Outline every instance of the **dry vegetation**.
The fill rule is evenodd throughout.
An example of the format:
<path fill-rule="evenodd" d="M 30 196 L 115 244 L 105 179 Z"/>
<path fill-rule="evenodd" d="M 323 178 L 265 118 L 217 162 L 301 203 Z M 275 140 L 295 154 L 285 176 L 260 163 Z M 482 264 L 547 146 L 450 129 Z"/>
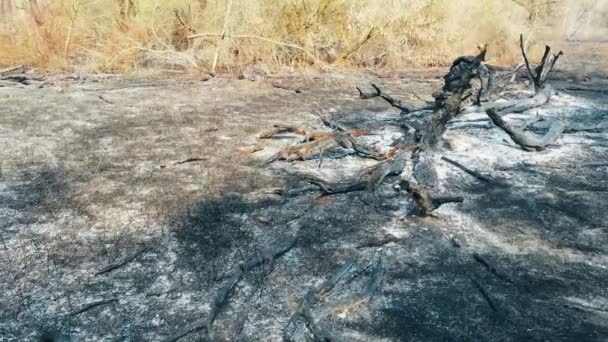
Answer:
<path fill-rule="evenodd" d="M 216 67 L 230 71 L 249 64 L 261 62 L 268 65 L 302 67 L 332 64 L 371 67 L 395 67 L 443 65 L 456 55 L 471 52 L 471 48 L 480 43 L 491 43 L 493 54 L 488 58 L 500 62 L 515 62 L 518 58 L 514 44 L 520 32 L 529 32 L 530 45 L 537 41 L 548 42 L 557 47 L 564 40 L 602 37 L 608 13 L 608 3 L 594 0 L 560 0 L 556 1 L 524 0 L 451 1 L 447 0 L 289 0 L 280 2 L 269 0 L 238 0 L 230 1 L 208 0 L 55 0 L 2 0 L 0 24 L 0 65 L 30 64 L 38 67 L 62 68 L 84 72 L 124 72 L 149 67 L 180 68 L 207 71 Z M 193 35 L 204 35 L 194 39 L 187 38 Z"/>

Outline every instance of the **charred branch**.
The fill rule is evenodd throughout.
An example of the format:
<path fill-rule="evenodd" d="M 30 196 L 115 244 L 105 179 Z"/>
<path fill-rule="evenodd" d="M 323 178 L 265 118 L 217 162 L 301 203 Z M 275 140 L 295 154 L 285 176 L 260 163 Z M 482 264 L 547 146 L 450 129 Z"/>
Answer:
<path fill-rule="evenodd" d="M 289 147 L 280 151 L 267 162 L 270 163 L 279 160 L 291 161 L 300 160 L 307 160 L 324 155 L 328 151 L 335 148 L 341 148 L 347 152 L 346 154 L 356 154 L 362 157 L 380 160 L 385 158 L 385 156 L 357 142 L 353 137 L 367 133 L 367 131 L 355 130 L 353 131 L 331 133 L 323 138 L 318 136 L 315 140 L 306 142 Z"/>
<path fill-rule="evenodd" d="M 374 88 L 375 92 L 371 93 L 365 93 L 358 87 L 356 88 L 358 91 L 361 99 L 370 99 L 374 98 L 379 97 L 383 99 L 393 107 L 398 109 L 405 113 L 409 113 L 426 110 L 432 110 L 434 107 L 434 105 L 428 105 L 417 107 L 408 105 L 403 103 L 402 101 L 382 92 L 381 88 L 376 85 L 372 83 L 371 86 Z"/>
<path fill-rule="evenodd" d="M 551 54 L 551 47 L 545 45 L 545 51 L 542 58 L 540 63 L 533 71 L 526 53 L 524 45 L 523 34 L 520 34 L 520 47 L 521 51 L 525 64 L 528 73 L 530 78 L 534 84 L 536 92 L 542 89 L 547 79 L 549 74 L 553 69 L 559 58 L 564 53 L 560 51 L 556 54 Z"/>
<path fill-rule="evenodd" d="M 374 191 L 383 181 L 386 177 L 400 175 L 406 164 L 406 155 L 405 151 L 400 151 L 392 158 L 381 162 L 371 167 L 361 170 L 357 175 L 336 181 L 330 181 L 313 174 L 298 174 L 299 178 L 304 181 L 318 186 L 325 195 L 344 193 L 359 191 Z"/>
<path fill-rule="evenodd" d="M 479 106 L 473 106 L 465 109 L 462 113 L 468 113 L 485 112 L 489 110 L 498 110 L 513 113 L 521 113 L 533 108 L 536 108 L 545 105 L 550 99 L 554 92 L 554 90 L 551 86 L 547 85 L 532 97 L 527 99 L 519 100 L 487 103 Z"/>
<path fill-rule="evenodd" d="M 70 316 L 76 316 L 83 313 L 88 311 L 96 307 L 110 304 L 118 301 L 118 299 L 117 298 L 113 298 L 111 299 L 101 300 L 93 302 L 86 304 L 81 308 L 71 313 Z"/>
<path fill-rule="evenodd" d="M 483 182 L 488 183 L 492 180 L 485 176 L 480 173 L 469 168 L 458 162 L 443 156 L 442 159 L 443 160 L 456 167 L 468 174 Z"/>
<path fill-rule="evenodd" d="M 94 274 L 96 275 L 96 276 L 111 272 L 115 270 L 124 266 L 134 260 L 141 255 L 147 251 L 148 249 L 146 246 L 135 253 L 131 255 L 116 263 L 111 264 L 103 268 Z"/>
<path fill-rule="evenodd" d="M 422 186 L 416 185 L 410 182 L 406 181 L 402 181 L 400 186 L 412 195 L 414 202 L 422 215 L 426 216 L 433 212 L 444 204 L 451 203 L 462 203 L 464 200 L 464 198 L 460 196 L 431 196 L 430 192 Z"/>
<path fill-rule="evenodd" d="M 503 111 L 500 113 L 493 109 L 486 110 L 486 112 L 494 124 L 500 128 L 509 135 L 511 139 L 523 149 L 527 151 L 540 151 L 545 149 L 549 145 L 554 143 L 559 138 L 565 127 L 561 121 L 555 120 L 551 123 L 547 132 L 544 136 L 539 136 L 533 133 L 525 131 L 525 127 L 516 127 L 505 121 L 502 117 L 507 112 Z"/>

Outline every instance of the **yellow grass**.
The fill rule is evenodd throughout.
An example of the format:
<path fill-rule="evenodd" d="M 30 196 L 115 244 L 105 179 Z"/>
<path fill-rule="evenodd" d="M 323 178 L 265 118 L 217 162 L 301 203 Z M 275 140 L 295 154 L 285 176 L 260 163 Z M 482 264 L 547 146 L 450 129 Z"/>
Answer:
<path fill-rule="evenodd" d="M 521 32 L 530 37 L 530 46 L 546 42 L 556 44 L 568 38 L 592 38 L 597 29 L 608 25 L 608 2 L 589 0 L 562 0 L 553 2 L 534 0 L 234 0 L 228 13 L 228 0 L 38 0 L 44 24 L 37 25 L 28 1 L 12 0 L 14 7 L 12 15 L 4 17 L 0 23 L 0 65 L 30 64 L 35 66 L 92 72 L 125 72 L 147 67 L 150 60 L 178 61 L 186 69 L 209 70 L 217 59 L 217 67 L 225 70 L 259 62 L 274 66 L 317 67 L 326 64 L 350 67 L 399 67 L 445 65 L 457 55 L 473 53 L 477 44 L 490 43 L 490 60 L 501 63 L 515 62 L 520 58 L 516 39 Z M 172 37 L 181 24 L 173 11 L 177 9 L 186 25 L 203 38 L 190 39 L 190 49 L 176 52 Z"/>

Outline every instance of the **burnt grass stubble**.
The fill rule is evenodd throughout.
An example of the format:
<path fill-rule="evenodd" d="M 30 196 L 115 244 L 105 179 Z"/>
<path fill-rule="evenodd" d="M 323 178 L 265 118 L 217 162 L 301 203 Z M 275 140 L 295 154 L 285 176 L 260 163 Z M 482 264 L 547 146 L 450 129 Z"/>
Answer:
<path fill-rule="evenodd" d="M 382 252 L 385 271 L 382 284 L 371 299 L 354 307 L 344 319 L 332 314 L 322 316 L 318 324 L 344 341 L 355 335 L 364 340 L 534 340 L 571 340 L 598 341 L 608 336 L 607 292 L 608 271 L 594 263 L 562 258 L 551 253 L 514 253 L 484 244 L 484 236 L 471 237 L 445 221 L 428 222 L 402 217 L 409 200 L 394 193 L 389 180 L 374 195 L 366 192 L 323 197 L 313 191 L 294 197 L 274 195 L 251 199 L 248 193 L 281 183 L 263 169 L 247 168 L 232 160 L 209 167 L 203 163 L 176 167 L 166 160 L 179 160 L 170 150 L 176 146 L 190 151 L 184 157 L 212 154 L 214 149 L 204 150 L 180 135 L 207 119 L 194 110 L 181 111 L 169 122 L 163 109 L 151 110 L 146 119 L 109 104 L 97 103 L 105 107 L 93 128 L 74 127 L 72 139 L 53 150 L 62 162 L 46 162 L 34 155 L 3 170 L 0 198 L 2 225 L 0 335 L 14 341 L 38 337 L 46 332 L 71 339 L 160 340 L 207 316 L 209 304 L 232 270 L 249 257 L 265 253 L 273 245 L 295 237 L 298 243 L 287 254 L 246 274 L 230 296 L 211 330 L 192 333 L 183 340 L 258 340 L 279 335 L 301 299 L 313 284 L 327 277 L 337 266 L 350 262 L 364 264 Z M 583 238 L 584 229 L 605 229 L 607 168 L 538 169 L 523 166 L 518 172 L 539 189 L 505 178 L 488 185 L 461 178 L 450 179 L 448 186 L 461 190 L 466 200 L 458 209 L 475 219 L 489 234 L 501 236 L 512 246 L 532 238 L 553 249 L 573 250 L 585 258 L 606 255 L 608 246 L 596 237 Z M 370 240 L 383 238 L 386 225 L 405 231 L 407 237 L 380 247 L 360 247 Z M 342 284 L 326 301 L 328 305 L 364 281 L 356 278 L 349 284 Z M 143 252 L 122 267 L 96 276 L 95 271 L 124 259 L 143 248 Z M 604 299 L 604 306 L 583 305 L 565 298 Z M 576 162 L 606 161 L 605 150 L 580 158 Z M 266 100 L 291 96 L 278 109 L 297 99 L 292 94 L 274 93 L 263 96 Z M 159 148 L 139 146 L 158 131 Z M 220 152 L 231 152 L 226 144 L 213 144 L 217 136 L 204 141 Z M 112 154 L 98 147 L 108 141 L 122 150 Z M 346 124 L 357 110 L 344 107 L 342 119 Z M 211 181 L 191 190 L 201 172 Z M 153 162 L 145 171 L 132 170 L 152 157 Z M 113 227 L 96 233 L 84 234 L 101 224 Z M 105 215 L 99 214 L 98 206 L 118 209 Z M 9 122 L 4 125 L 8 130 L 29 124 Z M 112 218 L 115 212 L 128 212 L 123 216 Z M 144 203 L 132 209 L 128 203 Z M 573 162 L 566 154 L 561 161 Z M 226 125 L 224 119 L 212 125 Z M 209 183 L 219 179 L 220 187 Z M 107 304 L 90 305 L 105 300 Z"/>

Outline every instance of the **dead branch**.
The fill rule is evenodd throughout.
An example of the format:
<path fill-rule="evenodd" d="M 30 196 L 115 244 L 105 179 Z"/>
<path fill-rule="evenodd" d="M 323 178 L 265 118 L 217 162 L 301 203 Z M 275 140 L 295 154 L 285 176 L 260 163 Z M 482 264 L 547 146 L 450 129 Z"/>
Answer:
<path fill-rule="evenodd" d="M 196 162 L 201 161 L 205 161 L 208 159 L 199 157 L 192 157 L 194 158 L 189 158 L 184 160 L 175 162 L 174 165 L 180 165 L 182 164 Z"/>
<path fill-rule="evenodd" d="M 285 133 L 291 133 L 299 135 L 305 136 L 308 141 L 312 141 L 332 136 L 335 134 L 332 132 L 317 131 L 311 130 L 305 128 L 289 126 L 275 125 L 272 129 L 259 133 L 258 136 L 259 139 L 270 139 L 277 135 Z M 365 134 L 364 131 L 351 131 L 350 133 L 356 136 Z"/>
<path fill-rule="evenodd" d="M 330 314 L 339 314 L 353 310 L 357 306 L 365 302 L 370 300 L 375 294 L 379 288 L 384 277 L 385 270 L 383 264 L 383 259 L 381 255 L 377 255 L 375 262 L 372 262 L 373 269 L 371 270 L 368 282 L 363 289 L 337 302 L 326 305 L 316 317 L 317 321 Z"/>
<path fill-rule="evenodd" d="M 435 110 L 432 115 L 430 123 L 425 127 L 417 132 L 419 149 L 429 151 L 438 145 L 442 140 L 442 136 L 446 129 L 447 123 L 455 117 L 461 112 L 461 103 L 471 95 L 467 92 L 470 87 L 471 81 L 480 74 L 481 63 L 485 60 L 486 50 L 485 46 L 477 56 L 470 56 L 460 57 L 455 60 L 447 75 L 444 77 L 445 83 L 442 91 L 435 94 Z"/>
<path fill-rule="evenodd" d="M 470 113 L 485 112 L 490 109 L 497 110 L 507 110 L 511 113 L 521 113 L 527 110 L 545 105 L 550 99 L 554 91 L 553 87 L 545 86 L 532 97 L 527 99 L 510 101 L 497 102 L 493 102 L 467 108 L 462 111 L 464 113 Z"/>
<path fill-rule="evenodd" d="M 594 92 L 602 94 L 608 94 L 608 89 L 601 87 L 594 87 L 574 86 L 569 86 L 564 88 L 559 88 L 569 91 L 590 92 Z"/>
<path fill-rule="evenodd" d="M 302 93 L 302 89 L 299 87 L 295 87 L 282 84 L 278 82 L 274 82 L 273 81 L 272 86 L 276 88 L 290 91 L 298 94 L 301 93 Z"/>
<path fill-rule="evenodd" d="M 327 127 L 334 131 L 339 131 L 341 132 L 350 131 L 348 130 L 332 120 L 328 119 L 326 115 L 323 113 L 323 109 L 315 102 L 314 104 L 318 107 L 318 111 L 315 111 L 315 113 L 326 127 Z M 365 135 L 369 133 L 369 130 L 350 130 L 352 132 L 360 132 L 360 134 L 359 135 Z M 354 136 L 358 136 L 358 135 L 352 135 Z"/>
<path fill-rule="evenodd" d="M 502 280 L 510 283 L 512 281 L 511 280 L 501 273 L 484 258 L 479 254 L 475 252 L 474 251 L 473 256 L 474 260 L 481 264 L 486 270 L 494 275 L 498 278 Z"/>
<path fill-rule="evenodd" d="M 266 162 L 269 163 L 279 160 L 291 161 L 300 160 L 308 160 L 324 154 L 325 152 L 334 148 L 339 147 L 347 151 L 353 151 L 347 154 L 354 153 L 362 157 L 375 159 L 379 160 L 384 159 L 384 156 L 357 142 L 353 137 L 367 132 L 366 131 L 354 130 L 356 131 L 330 133 L 325 137 L 321 133 L 321 138 L 317 138 L 294 146 L 291 146 L 278 152 L 278 153 Z"/>
<path fill-rule="evenodd" d="M 530 65 L 525 48 L 523 37 L 523 34 L 520 34 L 520 48 L 525 65 L 530 78 L 532 81 L 535 78 L 530 66 Z"/>
<path fill-rule="evenodd" d="M 139 250 L 135 253 L 129 256 L 118 262 L 109 265 L 96 272 L 95 275 L 96 276 L 108 273 L 124 266 L 134 260 L 139 256 L 147 251 L 148 251 L 148 247 L 144 247 Z"/>
<path fill-rule="evenodd" d="M 486 112 L 494 124 L 507 133 L 513 141 L 526 151 L 540 151 L 545 149 L 549 145 L 554 143 L 559 138 L 565 127 L 561 121 L 556 119 L 551 123 L 547 132 L 544 136 L 540 137 L 532 133 L 524 131 L 525 127 L 521 128 L 515 127 L 504 120 L 501 116 L 505 114 L 504 110 L 499 113 L 495 109 L 488 109 Z"/>
<path fill-rule="evenodd" d="M 103 95 L 99 95 L 98 98 L 102 101 L 108 104 L 115 104 L 115 102 L 109 100 L 105 97 Z"/>
<path fill-rule="evenodd" d="M 460 196 L 440 196 L 434 197 L 430 194 L 428 190 L 421 186 L 413 184 L 407 181 L 402 181 L 402 188 L 405 188 L 412 196 L 416 205 L 420 211 L 421 214 L 425 216 L 437 209 L 442 205 L 448 203 L 462 203 L 464 200 L 464 198 Z"/>
<path fill-rule="evenodd" d="M 434 108 L 434 104 L 432 105 L 427 105 L 419 107 L 410 106 L 403 103 L 401 100 L 393 98 L 393 97 L 382 92 L 381 88 L 376 85 L 372 83 L 371 85 L 376 91 L 372 93 L 365 93 L 358 87 L 356 87 L 360 95 L 360 99 L 370 99 L 380 97 L 383 99 L 393 107 L 398 109 L 405 113 L 409 113 L 426 110 L 431 110 Z"/>
<path fill-rule="evenodd" d="M 480 173 L 476 171 L 472 170 L 458 162 L 443 156 L 442 159 L 443 160 L 456 167 L 468 174 L 483 182 L 488 183 L 490 182 L 490 179 Z"/>
<path fill-rule="evenodd" d="M 118 299 L 117 298 L 113 298 L 111 299 L 101 300 L 93 302 L 86 304 L 81 308 L 71 313 L 70 312 L 70 316 L 76 316 L 87 311 L 99 306 L 110 304 L 118 301 Z"/>
<path fill-rule="evenodd" d="M 520 47 L 525 63 L 528 74 L 530 78 L 534 84 L 536 92 L 543 88 L 549 74 L 553 69 L 559 58 L 559 57 L 563 55 L 563 51 L 559 51 L 558 54 L 551 54 L 551 47 L 545 45 L 545 51 L 541 60 L 540 64 L 532 71 L 524 46 L 523 35 L 522 33 L 520 36 Z"/>
<path fill-rule="evenodd" d="M 398 175 L 402 172 L 406 164 L 406 155 L 405 151 L 400 151 L 392 158 L 381 162 L 369 168 L 366 168 L 360 171 L 359 174 L 342 180 L 332 182 L 313 174 L 309 174 L 301 173 L 297 175 L 301 180 L 318 186 L 325 195 L 368 190 L 373 192 L 379 186 L 386 177 Z"/>

